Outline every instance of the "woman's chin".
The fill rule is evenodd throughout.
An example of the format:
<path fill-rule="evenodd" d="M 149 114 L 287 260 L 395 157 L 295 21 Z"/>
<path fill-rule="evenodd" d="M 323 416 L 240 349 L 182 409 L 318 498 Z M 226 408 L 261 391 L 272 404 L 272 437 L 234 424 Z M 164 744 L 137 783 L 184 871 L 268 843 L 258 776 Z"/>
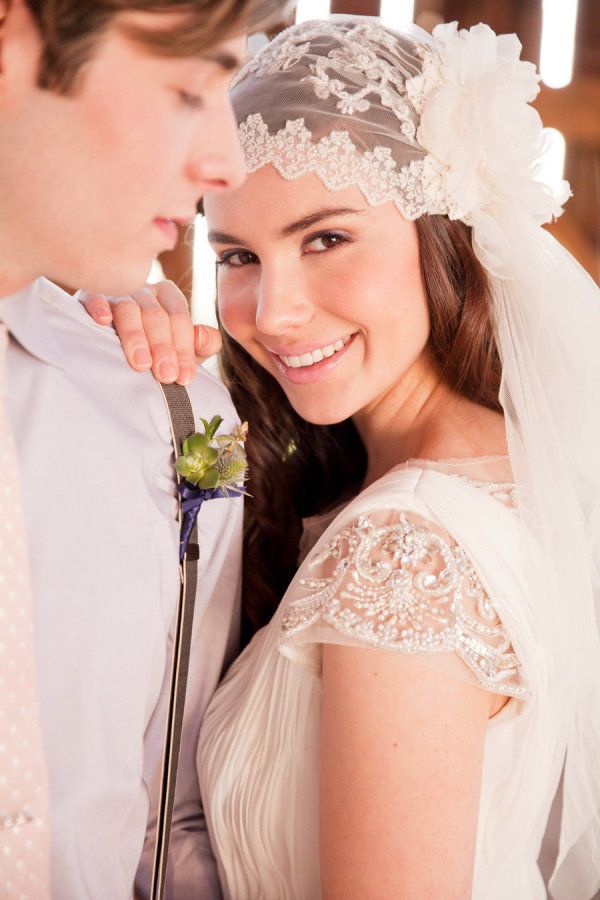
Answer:
<path fill-rule="evenodd" d="M 311 424 L 321 426 L 335 425 L 345 421 L 353 415 L 355 411 L 354 409 L 345 411 L 337 404 L 335 409 L 312 408 L 299 405 L 295 405 L 290 399 L 290 402 L 295 411 L 302 419 Z"/>

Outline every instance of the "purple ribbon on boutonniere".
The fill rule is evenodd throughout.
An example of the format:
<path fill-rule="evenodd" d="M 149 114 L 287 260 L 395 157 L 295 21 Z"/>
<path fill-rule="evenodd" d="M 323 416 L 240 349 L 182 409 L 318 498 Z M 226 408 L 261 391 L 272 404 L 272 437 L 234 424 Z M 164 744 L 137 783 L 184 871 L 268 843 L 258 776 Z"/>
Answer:
<path fill-rule="evenodd" d="M 219 488 L 201 489 L 184 480 L 178 484 L 178 490 L 181 497 L 182 523 L 179 550 L 179 559 L 181 563 L 187 551 L 192 530 L 197 519 L 201 506 L 206 500 L 226 498 L 231 495 Z M 242 494 L 244 487 L 236 489 Z"/>

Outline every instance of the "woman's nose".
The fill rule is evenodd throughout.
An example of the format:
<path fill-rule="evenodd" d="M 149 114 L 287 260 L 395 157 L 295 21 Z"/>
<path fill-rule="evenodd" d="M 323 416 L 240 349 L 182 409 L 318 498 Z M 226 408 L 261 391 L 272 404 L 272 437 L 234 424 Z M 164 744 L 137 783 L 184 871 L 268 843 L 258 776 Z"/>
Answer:
<path fill-rule="evenodd" d="M 309 323 L 313 315 L 313 306 L 306 294 L 305 288 L 291 277 L 289 273 L 279 271 L 278 275 L 263 277 L 261 281 L 256 311 L 256 326 L 264 335 L 279 336 L 293 332 Z"/>

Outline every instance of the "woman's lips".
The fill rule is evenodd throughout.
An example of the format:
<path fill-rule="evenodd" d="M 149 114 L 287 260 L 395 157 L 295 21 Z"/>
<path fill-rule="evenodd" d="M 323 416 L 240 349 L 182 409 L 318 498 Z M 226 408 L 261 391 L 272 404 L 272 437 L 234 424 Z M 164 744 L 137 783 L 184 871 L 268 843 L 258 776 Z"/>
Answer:
<path fill-rule="evenodd" d="M 294 384 L 305 384 L 312 383 L 328 376 L 331 371 L 338 365 L 345 356 L 355 340 L 357 332 L 349 338 L 342 348 L 336 351 L 332 356 L 323 358 L 321 361 L 315 362 L 310 365 L 298 367 L 293 367 L 288 365 L 282 360 L 280 355 L 269 351 L 272 358 L 278 370 L 282 372 L 288 381 Z"/>

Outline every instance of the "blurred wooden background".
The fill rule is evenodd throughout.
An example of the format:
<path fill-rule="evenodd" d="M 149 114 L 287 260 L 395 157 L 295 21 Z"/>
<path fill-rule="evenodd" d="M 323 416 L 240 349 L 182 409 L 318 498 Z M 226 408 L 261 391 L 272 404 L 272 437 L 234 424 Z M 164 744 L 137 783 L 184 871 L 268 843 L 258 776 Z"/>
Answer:
<path fill-rule="evenodd" d="M 573 79 L 568 86 L 558 89 L 547 87 L 542 81 L 540 94 L 536 104 L 545 126 L 556 128 L 564 135 L 566 143 L 565 178 L 570 182 L 573 196 L 566 205 L 565 214 L 549 228 L 597 280 L 600 273 L 599 241 L 600 232 L 600 4 L 597 0 L 579 0 L 576 30 Z M 542 26 L 542 0 L 419 0 L 415 1 L 415 21 L 428 27 L 418 19 L 433 14 L 445 21 L 458 20 L 461 27 L 469 27 L 480 22 L 488 24 L 498 33 L 516 32 L 523 46 L 522 58 L 534 62 L 539 69 Z"/>

